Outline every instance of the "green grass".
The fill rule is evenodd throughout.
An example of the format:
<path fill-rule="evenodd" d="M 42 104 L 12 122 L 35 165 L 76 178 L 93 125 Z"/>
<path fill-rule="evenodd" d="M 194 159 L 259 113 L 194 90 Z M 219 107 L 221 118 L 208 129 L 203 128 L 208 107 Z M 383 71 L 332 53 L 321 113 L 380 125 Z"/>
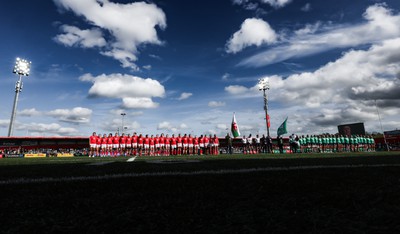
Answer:
<path fill-rule="evenodd" d="M 215 155 L 189 156 L 170 156 L 166 157 L 162 156 L 147 156 L 137 157 L 135 161 L 165 160 L 238 160 L 261 159 L 280 159 L 325 158 L 356 157 L 379 156 L 383 156 L 400 155 L 400 152 L 393 151 L 395 152 L 370 152 L 348 153 L 337 153 L 293 154 L 254 154 L 250 155 L 246 154 L 231 154 L 233 155 L 224 154 L 216 156 Z M 117 157 L 113 158 L 109 157 L 98 158 L 90 158 L 86 156 L 78 156 L 80 157 L 64 158 L 51 157 L 41 158 L 6 158 L 0 159 L 0 166 L 19 165 L 51 164 L 77 164 L 84 163 L 82 164 L 97 162 L 125 162 L 129 157 Z"/>
<path fill-rule="evenodd" d="M 0 181 L 24 177 L 31 178 L 105 175 L 131 173 L 210 170 L 323 165 L 395 165 L 384 167 L 341 168 L 225 174 L 215 175 L 170 176 L 156 177 L 151 176 L 101 180 L 0 185 L 1 197 L 0 207 L 1 233 L 69 233 L 73 232 L 86 233 L 398 233 L 400 229 L 398 218 L 400 214 L 400 167 L 400 152 L 380 152 L 378 153 L 287 155 L 230 155 L 191 157 L 139 157 L 132 163 L 127 163 L 125 158 L 98 158 L 78 157 L 72 158 L 0 159 Z M 152 160 L 185 160 L 194 159 L 201 161 L 196 163 L 168 164 L 148 163 Z M 113 162 L 100 166 L 88 166 L 94 162 Z"/>

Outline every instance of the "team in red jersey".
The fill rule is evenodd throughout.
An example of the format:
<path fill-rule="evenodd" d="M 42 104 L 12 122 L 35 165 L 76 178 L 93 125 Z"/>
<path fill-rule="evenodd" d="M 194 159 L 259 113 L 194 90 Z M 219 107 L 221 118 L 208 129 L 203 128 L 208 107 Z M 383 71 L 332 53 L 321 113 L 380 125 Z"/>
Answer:
<path fill-rule="evenodd" d="M 99 135 L 94 131 L 89 138 L 90 150 L 89 157 L 106 157 L 129 156 L 159 156 L 182 155 L 219 155 L 219 141 L 216 135 L 212 136 L 202 135 L 199 137 L 188 134 L 178 134 L 176 137 L 173 133 L 172 136 L 162 134 L 153 136 L 138 134 L 135 131 L 132 135 L 122 133 L 121 136 L 117 133 L 113 135 L 112 133 Z"/>

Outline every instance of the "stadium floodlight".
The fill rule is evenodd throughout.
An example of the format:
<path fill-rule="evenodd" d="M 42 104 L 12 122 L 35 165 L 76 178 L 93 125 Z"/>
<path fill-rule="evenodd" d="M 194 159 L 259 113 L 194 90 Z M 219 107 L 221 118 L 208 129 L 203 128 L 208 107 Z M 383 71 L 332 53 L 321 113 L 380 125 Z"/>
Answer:
<path fill-rule="evenodd" d="M 13 133 L 13 127 L 16 115 L 17 104 L 18 102 L 19 94 L 22 90 L 23 86 L 22 80 L 22 76 L 29 76 L 30 72 L 31 62 L 24 59 L 17 58 L 16 61 L 13 71 L 13 73 L 17 74 L 19 77 L 18 81 L 16 82 L 15 89 L 15 95 L 12 113 L 10 121 L 9 129 L 8 134 L 9 138 Z"/>
<path fill-rule="evenodd" d="M 122 123 L 121 130 L 123 134 L 124 132 L 124 128 L 125 130 L 124 125 L 124 118 L 126 115 L 126 113 L 121 113 L 122 119 Z"/>
<path fill-rule="evenodd" d="M 30 68 L 31 62 L 24 59 L 17 58 L 16 61 L 16 63 L 13 70 L 13 73 L 23 76 L 29 76 L 30 70 Z"/>
<path fill-rule="evenodd" d="M 258 84 L 257 84 L 260 91 L 263 91 L 264 105 L 265 114 L 267 131 L 267 136 L 270 137 L 270 130 L 269 132 L 270 124 L 268 112 L 268 98 L 267 93 L 266 91 L 270 89 L 269 82 L 269 81 L 268 77 L 263 78 L 259 79 Z"/>

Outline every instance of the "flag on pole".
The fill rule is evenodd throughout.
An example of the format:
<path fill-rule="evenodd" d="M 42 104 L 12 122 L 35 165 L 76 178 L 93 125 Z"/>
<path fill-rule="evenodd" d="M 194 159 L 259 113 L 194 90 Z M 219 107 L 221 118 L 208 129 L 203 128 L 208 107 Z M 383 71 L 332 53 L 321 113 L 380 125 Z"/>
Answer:
<path fill-rule="evenodd" d="M 287 128 L 286 124 L 287 126 L 287 122 L 288 116 L 285 120 L 280 126 L 277 131 L 277 135 L 280 136 L 286 133 L 287 133 Z"/>
<path fill-rule="evenodd" d="M 270 124 L 270 117 L 267 113 L 266 118 L 267 126 L 269 129 L 271 125 Z"/>
<path fill-rule="evenodd" d="M 240 133 L 239 128 L 236 121 L 235 114 L 234 112 L 231 126 L 231 131 L 233 135 L 234 138 L 235 136 L 235 138 L 240 136 Z"/>

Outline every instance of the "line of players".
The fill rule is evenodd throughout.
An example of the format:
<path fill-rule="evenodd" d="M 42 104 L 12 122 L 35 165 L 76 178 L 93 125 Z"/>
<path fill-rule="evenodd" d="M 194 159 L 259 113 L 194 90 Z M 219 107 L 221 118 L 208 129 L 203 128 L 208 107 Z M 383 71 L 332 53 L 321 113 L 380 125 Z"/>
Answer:
<path fill-rule="evenodd" d="M 372 136 L 360 135 L 354 135 L 350 136 L 342 135 L 331 135 L 327 134 L 323 135 L 309 135 L 298 137 L 293 134 L 289 138 L 289 142 L 296 141 L 300 147 L 300 152 L 308 153 L 317 152 L 325 153 L 336 152 L 364 152 L 375 151 L 375 142 Z"/>
<path fill-rule="evenodd" d="M 134 133 L 132 135 L 122 133 L 120 137 L 118 133 L 113 134 L 103 135 L 93 132 L 89 139 L 90 148 L 89 157 L 99 157 L 134 156 L 159 156 L 182 155 L 219 155 L 219 140 L 217 136 L 208 135 L 201 135 L 200 137 L 184 134 L 182 137 L 181 134 L 169 136 L 168 134 L 164 136 L 164 134 L 154 136 L 152 135 L 145 135 Z"/>

